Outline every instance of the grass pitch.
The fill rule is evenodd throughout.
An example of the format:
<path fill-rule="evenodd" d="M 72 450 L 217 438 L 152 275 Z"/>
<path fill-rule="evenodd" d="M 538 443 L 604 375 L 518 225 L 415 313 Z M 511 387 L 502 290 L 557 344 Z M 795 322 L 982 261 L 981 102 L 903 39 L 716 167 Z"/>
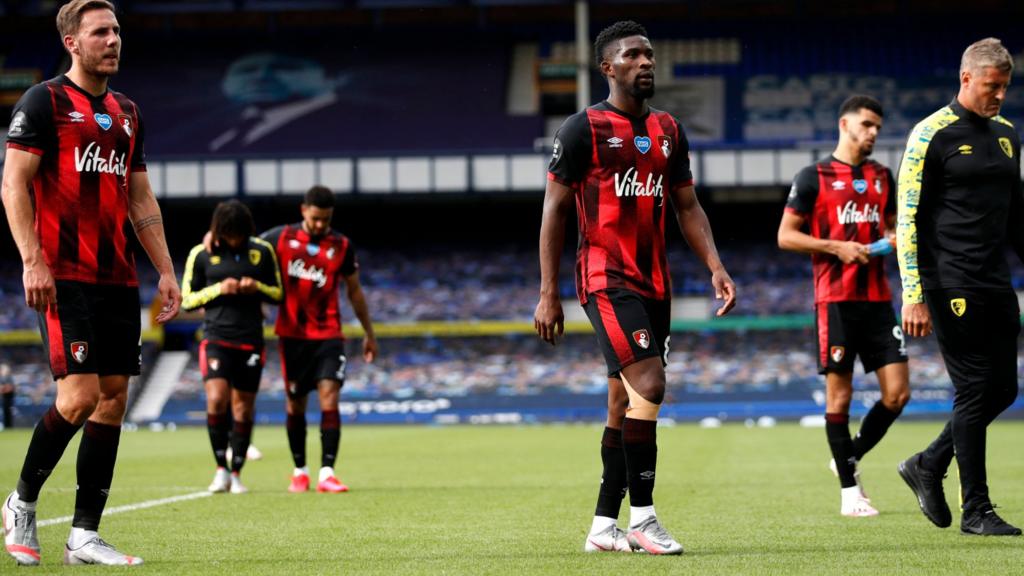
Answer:
<path fill-rule="evenodd" d="M 785 425 L 769 429 L 676 427 L 659 429 L 659 466 L 655 500 L 660 519 L 687 549 L 681 558 L 619 554 L 585 555 L 581 548 L 591 520 L 600 472 L 598 426 L 476 427 L 344 427 L 339 470 L 351 493 L 336 495 L 286 493 L 291 464 L 283 428 L 258 427 L 254 438 L 266 458 L 248 464 L 242 476 L 252 493 L 237 496 L 220 495 L 112 515 L 103 520 L 101 535 L 124 551 L 144 557 L 146 574 L 561 574 L 944 574 L 1018 574 L 1024 561 L 1024 538 L 978 538 L 959 535 L 957 513 L 951 529 L 936 529 L 924 517 L 894 468 L 899 460 L 923 447 L 940 430 L 940 423 L 898 423 L 861 465 L 866 487 L 881 516 L 853 520 L 840 517 L 838 484 L 826 467 L 829 455 L 823 430 Z M 124 433 L 108 508 L 202 491 L 209 482 L 214 468 L 205 429 Z M 993 424 L 989 433 L 989 481 L 1001 514 L 1012 523 L 1024 524 L 1024 458 L 1020 446 L 1024 423 Z M 76 439 L 43 490 L 37 514 L 40 521 L 72 514 Z M 15 484 L 29 437 L 28 430 L 0 432 L 0 481 L 4 494 Z M 69 573 L 60 563 L 69 523 L 39 528 L 44 566 L 18 573 Z M 310 428 L 310 463 L 319 463 L 319 433 Z M 956 472 L 946 482 L 947 495 L 955 506 Z M 0 573 L 14 573 L 13 560 L 0 560 Z M 626 501 L 619 526 L 629 521 Z"/>

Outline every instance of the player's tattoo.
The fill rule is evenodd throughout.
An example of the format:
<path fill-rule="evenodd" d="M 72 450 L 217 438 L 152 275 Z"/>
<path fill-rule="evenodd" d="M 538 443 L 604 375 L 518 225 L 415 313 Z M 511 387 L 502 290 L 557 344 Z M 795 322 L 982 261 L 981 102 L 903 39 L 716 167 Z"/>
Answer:
<path fill-rule="evenodd" d="M 137 234 L 146 228 L 153 226 L 153 225 L 162 224 L 162 217 L 159 215 L 153 215 L 141 219 L 133 225 Z"/>

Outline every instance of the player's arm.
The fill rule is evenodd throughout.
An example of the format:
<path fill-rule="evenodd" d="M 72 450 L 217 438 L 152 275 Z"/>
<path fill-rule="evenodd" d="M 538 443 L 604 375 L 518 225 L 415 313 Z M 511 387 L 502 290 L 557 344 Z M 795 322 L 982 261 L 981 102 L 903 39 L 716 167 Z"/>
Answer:
<path fill-rule="evenodd" d="M 845 264 L 868 262 L 867 247 L 861 243 L 814 237 L 804 231 L 808 215 L 813 213 L 817 202 L 820 185 L 816 166 L 809 166 L 800 171 L 795 178 L 790 192 L 777 234 L 777 241 L 780 249 L 807 254 L 826 254 L 834 256 Z"/>
<path fill-rule="evenodd" d="M 911 134 L 901 162 L 897 182 L 897 221 L 896 225 L 897 253 L 902 285 L 902 324 L 904 333 L 913 337 L 924 337 L 932 332 L 930 313 L 924 301 L 918 266 L 918 238 L 916 226 L 916 218 L 922 195 L 927 194 L 925 181 L 927 168 L 926 163 L 932 131 L 926 137 L 920 124 Z"/>
<path fill-rule="evenodd" d="M 536 307 L 534 321 L 535 329 L 543 340 L 554 345 L 557 338 L 564 333 L 564 315 L 561 304 L 558 282 L 561 255 L 564 247 L 566 222 L 573 205 L 574 192 L 571 187 L 550 178 L 546 186 L 542 216 L 539 249 L 541 281 L 539 302 Z"/>
<path fill-rule="evenodd" d="M 174 318 L 178 313 L 182 300 L 182 296 L 176 278 L 166 241 L 161 211 L 151 187 L 147 172 L 139 170 L 130 172 L 129 193 L 130 198 L 129 215 L 139 241 L 159 275 L 158 292 L 163 305 L 155 320 L 162 324 Z"/>
<path fill-rule="evenodd" d="M 208 260 L 202 243 L 192 249 L 186 261 L 182 285 L 183 289 L 182 300 L 182 309 L 190 311 L 205 306 L 225 292 L 224 282 L 217 282 L 207 286 L 205 264 Z"/>
<path fill-rule="evenodd" d="M 708 219 L 696 195 L 693 183 L 674 187 L 670 193 L 677 221 L 685 239 L 695 254 L 705 265 L 712 274 L 712 283 L 716 299 L 725 300 L 722 306 L 716 313 L 717 317 L 725 315 L 736 305 L 736 287 L 721 261 L 718 253 Z"/>
<path fill-rule="evenodd" d="M 358 270 L 354 270 L 351 274 L 345 275 L 346 295 L 352 306 L 354 312 L 364 330 L 363 355 L 366 362 L 373 362 L 378 352 L 377 343 L 365 295 L 360 283 Z"/>
<path fill-rule="evenodd" d="M 23 279 L 26 305 L 44 313 L 51 306 L 56 305 L 56 289 L 54 280 L 44 257 L 39 240 L 34 228 L 34 212 L 29 190 L 32 181 L 38 171 L 42 157 L 29 151 L 8 146 L 2 177 L 2 199 L 11 232 L 23 262 Z"/>
<path fill-rule="evenodd" d="M 260 270 L 260 278 L 254 279 L 255 292 L 259 293 L 264 302 L 272 304 L 277 304 L 281 302 L 283 295 L 283 288 L 275 250 L 269 242 L 260 238 L 252 238 L 264 255 L 261 259 Z"/>

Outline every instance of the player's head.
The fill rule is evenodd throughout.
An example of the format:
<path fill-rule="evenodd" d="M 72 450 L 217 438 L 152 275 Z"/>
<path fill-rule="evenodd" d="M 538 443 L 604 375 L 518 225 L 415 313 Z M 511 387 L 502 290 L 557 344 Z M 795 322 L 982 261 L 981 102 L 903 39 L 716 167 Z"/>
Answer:
<path fill-rule="evenodd" d="M 610 86 L 636 99 L 648 99 L 654 95 L 654 69 L 655 65 L 654 52 L 644 27 L 634 21 L 619 21 L 599 32 L 594 44 L 596 62 L 601 72 L 608 80 Z"/>
<path fill-rule="evenodd" d="M 998 115 L 1009 85 L 1014 66 L 1013 58 L 998 38 L 989 37 L 971 44 L 962 55 L 960 70 L 960 92 L 957 100 L 967 109 L 983 117 L 988 118 Z"/>
<path fill-rule="evenodd" d="M 854 95 L 844 100 L 839 109 L 839 121 L 840 145 L 852 147 L 852 152 L 863 158 L 869 156 L 872 152 L 881 127 L 884 114 L 881 103 L 873 97 L 862 95 Z"/>
<path fill-rule="evenodd" d="M 233 249 L 240 248 L 255 231 L 255 227 L 251 213 L 248 207 L 237 199 L 220 202 L 215 209 L 211 221 L 210 230 L 213 242 L 218 245 L 223 243 Z"/>
<path fill-rule="evenodd" d="M 317 185 L 312 187 L 306 193 L 301 208 L 303 220 L 303 225 L 306 231 L 313 236 L 321 236 L 329 230 L 334 207 L 334 194 L 330 189 L 324 186 Z"/>
<path fill-rule="evenodd" d="M 87 74 L 99 77 L 108 77 L 117 74 L 121 47 L 120 29 L 115 13 L 115 6 L 109 0 L 72 0 L 60 8 L 56 20 L 57 28 L 62 38 L 63 45 L 72 58 L 73 64 L 81 68 Z"/>

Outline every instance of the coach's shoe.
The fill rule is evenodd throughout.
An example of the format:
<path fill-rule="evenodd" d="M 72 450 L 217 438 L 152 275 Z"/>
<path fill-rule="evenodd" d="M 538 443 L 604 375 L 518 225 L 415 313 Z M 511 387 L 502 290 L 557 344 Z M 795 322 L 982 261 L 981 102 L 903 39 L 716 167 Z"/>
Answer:
<path fill-rule="evenodd" d="M 287 491 L 294 493 L 301 493 L 309 490 L 310 482 L 309 474 L 303 473 L 292 475 L 290 484 Z"/>
<path fill-rule="evenodd" d="M 637 552 L 661 555 L 678 555 L 683 553 L 683 547 L 660 524 L 656 516 L 650 516 L 638 525 L 630 526 L 627 538 L 630 547 Z"/>
<path fill-rule="evenodd" d="M 73 549 L 66 543 L 64 553 L 64 564 L 71 565 L 95 564 L 100 565 L 128 565 L 133 566 L 143 564 L 143 559 L 125 554 L 120 552 L 97 536 L 77 548 Z"/>
<path fill-rule="evenodd" d="M 870 499 L 864 490 L 861 480 L 861 474 L 859 468 L 859 463 L 855 466 L 854 479 L 858 488 L 859 488 L 861 498 L 870 503 Z M 839 476 L 837 467 L 834 458 L 829 461 L 829 468 L 835 477 Z"/>
<path fill-rule="evenodd" d="M 37 537 L 35 504 L 26 504 L 19 499 L 16 490 L 6 498 L 2 508 L 2 517 L 6 550 L 16 561 L 20 565 L 38 565 L 40 561 L 40 548 Z"/>
<path fill-rule="evenodd" d="M 961 524 L 961 533 L 971 535 L 994 536 L 1020 536 L 1022 533 L 1021 529 L 1007 523 L 998 515 L 992 507 L 987 507 L 963 513 Z"/>
<path fill-rule="evenodd" d="M 588 553 L 597 552 L 631 552 L 632 549 L 627 539 L 626 533 L 615 525 L 611 525 L 599 532 L 588 534 L 584 547 L 584 551 Z"/>
<path fill-rule="evenodd" d="M 341 482 L 336 476 L 330 476 L 325 479 L 317 483 L 317 493 L 340 493 L 349 491 L 349 487 Z"/>
<path fill-rule="evenodd" d="M 945 498 L 942 482 L 942 477 L 937 475 L 921 466 L 921 453 L 912 456 L 898 465 L 898 472 L 917 497 L 919 505 L 923 513 L 932 523 L 941 528 L 949 527 L 952 522 L 952 515 Z"/>
<path fill-rule="evenodd" d="M 239 474 L 236 472 L 232 472 L 230 475 L 230 494 L 244 494 L 249 492 L 248 488 L 241 483 Z"/>
<path fill-rule="evenodd" d="M 225 468 L 218 467 L 215 473 L 213 480 L 207 490 L 212 493 L 223 493 L 228 492 L 231 487 L 231 473 Z"/>

